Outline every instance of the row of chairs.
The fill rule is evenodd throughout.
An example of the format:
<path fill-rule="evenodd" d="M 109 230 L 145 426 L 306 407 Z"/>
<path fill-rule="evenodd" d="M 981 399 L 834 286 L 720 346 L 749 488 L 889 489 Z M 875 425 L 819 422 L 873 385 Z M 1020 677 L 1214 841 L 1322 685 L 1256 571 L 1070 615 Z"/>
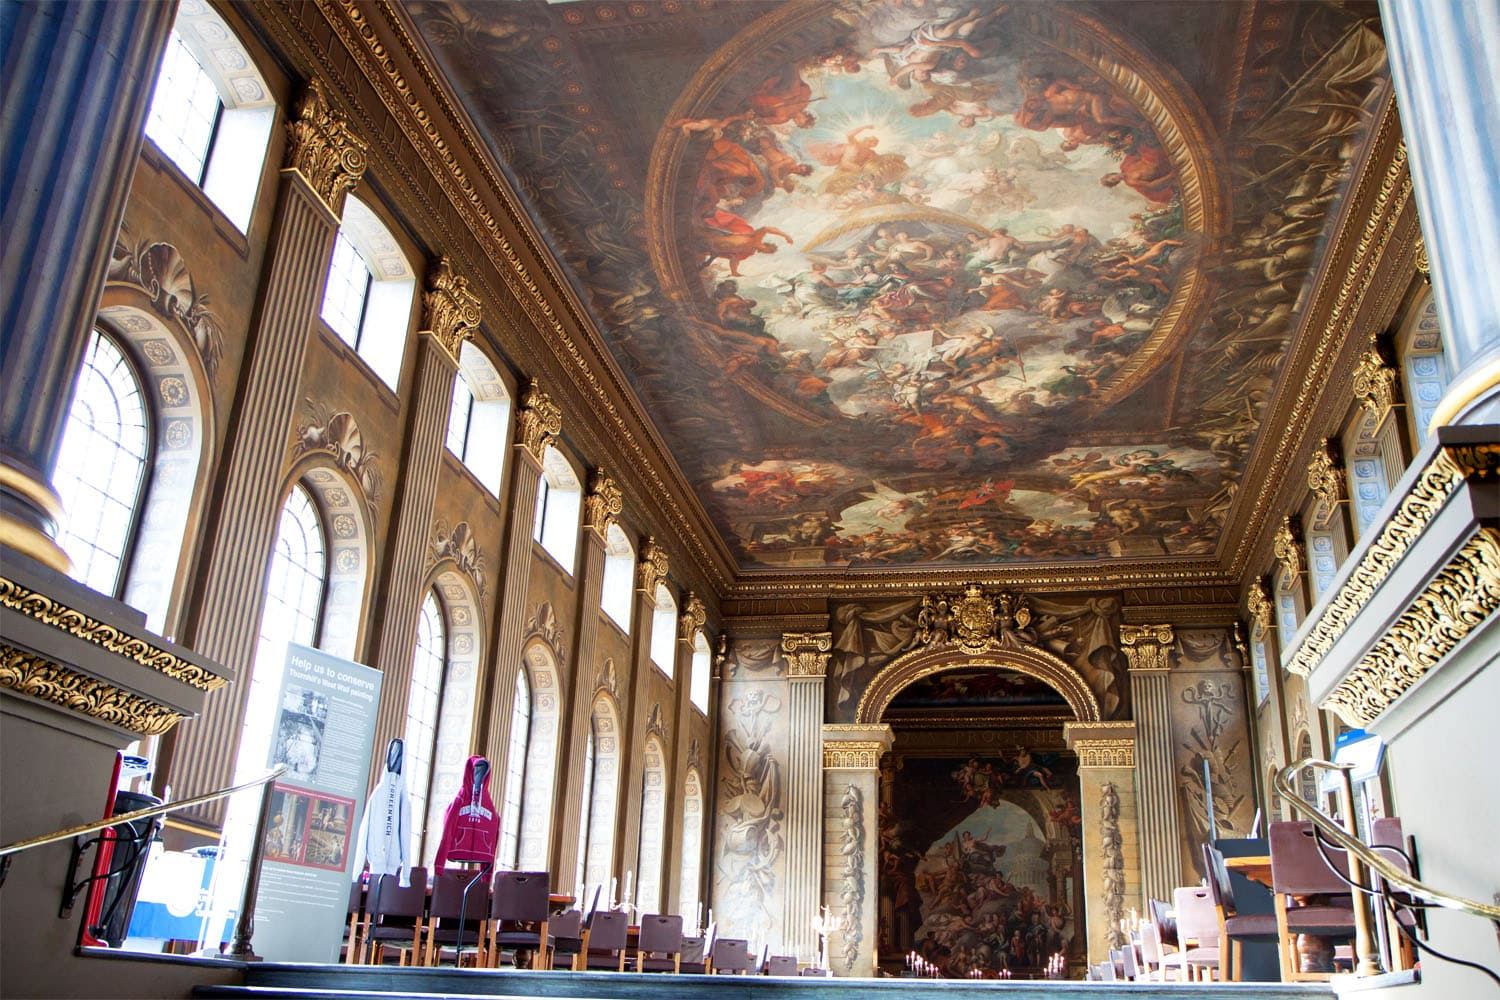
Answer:
<path fill-rule="evenodd" d="M 598 909 L 598 890 L 591 906 L 552 913 L 548 872 L 501 872 L 476 880 L 470 872 L 448 871 L 429 881 L 426 868 L 412 868 L 409 885 L 403 887 L 395 875 L 384 875 L 366 889 L 357 881 L 350 888 L 344 961 L 351 964 L 385 964 L 393 955 L 399 965 L 500 967 L 508 954 L 513 966 L 526 968 L 717 974 L 799 975 L 796 956 L 771 956 L 764 950 L 756 961 L 745 939 L 718 937 L 712 923 L 704 936 L 685 935 L 681 915 L 647 914 L 642 917 L 632 946 L 628 914 L 622 910 Z"/>
<path fill-rule="evenodd" d="M 1202 844 L 1205 885 L 1175 888 L 1172 903 L 1151 899 L 1149 916 L 1133 929 L 1123 947 L 1111 950 L 1110 959 L 1089 969 L 1089 979 L 1140 981 L 1241 981 L 1244 973 L 1245 944 L 1275 944 L 1278 952 L 1282 982 L 1326 980 L 1340 967 L 1352 967 L 1356 896 L 1350 891 L 1347 852 L 1319 842 L 1310 822 L 1276 822 L 1268 830 L 1273 910 L 1270 914 L 1240 912 L 1223 853 L 1210 844 Z M 1409 873 L 1415 868 L 1397 817 L 1377 819 L 1372 826 L 1371 846 Z M 1398 906 L 1389 926 L 1394 968 L 1411 968 L 1413 957 L 1406 935 L 1418 925 L 1416 908 Z M 1298 940 L 1332 946 L 1332 954 L 1302 954 Z M 1304 970 L 1304 957 L 1319 968 Z"/>

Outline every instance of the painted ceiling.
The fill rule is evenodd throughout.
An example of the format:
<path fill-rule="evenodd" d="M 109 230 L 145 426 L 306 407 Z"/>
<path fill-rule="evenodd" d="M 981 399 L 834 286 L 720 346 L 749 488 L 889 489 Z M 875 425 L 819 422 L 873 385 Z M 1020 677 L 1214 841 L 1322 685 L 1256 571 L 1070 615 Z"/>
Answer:
<path fill-rule="evenodd" d="M 991 0 L 516 2 L 412 1 L 403 8 L 438 68 L 558 255 L 604 339 L 743 569 L 954 564 L 1208 555 L 1215 551 L 1298 318 L 1376 111 L 1386 69 L 1372 6 L 1301 3 L 1002 3 Z"/>
<path fill-rule="evenodd" d="M 950 670 L 917 681 L 902 690 L 891 703 L 887 714 L 896 717 L 913 710 L 926 719 L 933 709 L 947 710 L 1017 712 L 1032 711 L 1070 712 L 1066 700 L 1046 682 L 1012 670 L 988 667 Z"/>

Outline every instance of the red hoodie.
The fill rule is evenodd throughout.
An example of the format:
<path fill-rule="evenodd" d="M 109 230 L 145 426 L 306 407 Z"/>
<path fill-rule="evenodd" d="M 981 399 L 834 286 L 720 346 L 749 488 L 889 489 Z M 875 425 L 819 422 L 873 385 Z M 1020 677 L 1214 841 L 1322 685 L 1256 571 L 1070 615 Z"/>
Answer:
<path fill-rule="evenodd" d="M 447 862 L 476 862 L 493 866 L 498 843 L 500 820 L 488 790 L 489 763 L 483 756 L 468 757 L 460 790 L 445 812 L 444 825 L 434 862 L 437 874 L 443 874 Z M 484 772 L 479 782 L 475 780 L 476 765 L 484 763 Z"/>

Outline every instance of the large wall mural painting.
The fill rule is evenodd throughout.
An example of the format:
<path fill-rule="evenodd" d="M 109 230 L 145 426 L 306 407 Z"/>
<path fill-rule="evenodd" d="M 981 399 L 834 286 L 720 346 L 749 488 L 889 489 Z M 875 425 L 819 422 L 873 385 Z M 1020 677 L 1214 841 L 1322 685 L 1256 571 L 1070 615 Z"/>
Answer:
<path fill-rule="evenodd" d="M 879 954 L 899 963 L 899 956 L 915 950 L 955 978 L 977 970 L 992 974 L 1008 969 L 1018 978 L 1039 972 L 1054 953 L 1082 959 L 1085 938 L 1080 918 L 1085 909 L 1076 760 L 1061 754 L 1021 748 L 994 758 L 903 756 L 897 756 L 882 773 Z"/>
<path fill-rule="evenodd" d="M 907 565 L 1212 554 L 1297 318 L 1384 82 L 1383 48 L 1371 17 L 1333 5 L 911 3 L 906 0 L 624 4 L 415 0 L 404 8 L 496 157 L 529 202 L 615 357 L 744 568 Z"/>

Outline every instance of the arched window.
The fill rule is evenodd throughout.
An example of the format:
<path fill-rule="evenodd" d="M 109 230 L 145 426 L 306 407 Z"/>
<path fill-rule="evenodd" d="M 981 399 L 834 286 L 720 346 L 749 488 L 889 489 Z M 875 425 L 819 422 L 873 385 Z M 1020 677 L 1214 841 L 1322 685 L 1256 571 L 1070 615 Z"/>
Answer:
<path fill-rule="evenodd" d="M 703 837 L 703 827 L 706 817 L 704 806 L 702 781 L 696 768 L 688 768 L 683 788 L 683 837 L 681 858 L 679 899 L 677 912 L 687 918 L 698 919 L 698 908 L 700 900 L 701 860 Z"/>
<path fill-rule="evenodd" d="M 532 716 L 531 689 L 524 665 L 517 673 L 515 692 L 506 762 L 505 788 L 501 816 L 501 836 L 498 859 L 501 865 L 514 869 L 518 861 L 523 800 Z"/>
<path fill-rule="evenodd" d="M 494 496 L 499 497 L 509 434 L 510 396 L 497 371 L 481 349 L 466 339 L 461 347 L 458 373 L 455 380 L 447 434 L 447 447 Z"/>
<path fill-rule="evenodd" d="M 1306 611 L 1299 581 L 1282 569 L 1276 572 L 1275 598 L 1276 604 L 1277 625 L 1281 638 L 1283 663 L 1287 660 L 1296 648 L 1292 641 Z"/>
<path fill-rule="evenodd" d="M 117 344 L 96 329 L 88 347 L 67 418 L 54 478 L 65 511 L 59 541 L 72 563 L 72 575 L 88 587 L 117 598 L 124 590 L 127 551 L 144 491 L 146 469 L 150 454 L 148 414 L 136 373 Z"/>
<path fill-rule="evenodd" d="M 628 634 L 630 630 L 630 619 L 634 591 L 633 578 L 635 563 L 635 552 L 626 534 L 617 524 L 611 523 L 606 538 L 606 549 L 601 596 L 601 606 L 610 619 Z"/>
<path fill-rule="evenodd" d="M 420 859 L 429 811 L 428 806 L 440 703 L 447 662 L 447 646 L 442 609 L 435 592 L 429 591 L 420 611 L 404 732 L 405 748 L 404 774 L 412 808 L 411 857 Z"/>
<path fill-rule="evenodd" d="M 568 461 L 556 447 L 549 447 L 543 457 L 543 470 L 537 498 L 533 537 L 560 565 L 570 577 L 573 572 L 581 508 L 582 491 L 578 476 Z"/>
<path fill-rule="evenodd" d="M 653 664 L 670 678 L 675 677 L 675 636 L 677 624 L 677 606 L 669 588 L 664 584 L 659 583 L 656 590 L 650 647 L 650 657 Z"/>
<path fill-rule="evenodd" d="M 641 913 L 658 913 L 661 902 L 660 893 L 663 856 L 666 785 L 665 756 L 660 741 L 654 736 L 645 741 L 644 768 L 641 808 L 639 852 L 638 856 L 636 905 Z"/>
<path fill-rule="evenodd" d="M 275 114 L 275 103 L 249 55 L 220 16 L 206 3 L 190 0 L 179 9 L 159 71 L 145 129 L 147 136 L 225 215 L 242 233 L 248 231 Z"/>
<path fill-rule="evenodd" d="M 1252 633 L 1251 647 L 1253 667 L 1253 679 L 1257 706 L 1264 703 L 1270 694 L 1268 660 L 1265 637 L 1258 625 Z"/>
<path fill-rule="evenodd" d="M 613 875 L 613 855 L 619 774 L 618 735 L 615 712 L 608 696 L 601 694 L 594 703 L 587 748 L 591 765 L 584 784 L 580 841 L 580 870 L 578 884 L 603 884 Z"/>
<path fill-rule="evenodd" d="M 1425 442 L 1438 404 L 1447 390 L 1449 378 L 1434 297 L 1428 289 L 1425 299 L 1412 309 L 1398 336 L 1398 343 L 1405 380 L 1406 397 L 1409 401 L 1408 413 L 1411 423 L 1412 439 L 1418 448 Z"/>
<path fill-rule="evenodd" d="M 347 198 L 330 262 L 321 314 L 324 321 L 393 391 L 398 387 L 415 287 L 415 274 L 395 238 L 369 207 L 352 195 Z"/>
<path fill-rule="evenodd" d="M 694 633 L 691 681 L 690 679 L 690 699 L 693 705 L 706 714 L 708 710 L 712 658 L 708 641 L 700 630 Z"/>

